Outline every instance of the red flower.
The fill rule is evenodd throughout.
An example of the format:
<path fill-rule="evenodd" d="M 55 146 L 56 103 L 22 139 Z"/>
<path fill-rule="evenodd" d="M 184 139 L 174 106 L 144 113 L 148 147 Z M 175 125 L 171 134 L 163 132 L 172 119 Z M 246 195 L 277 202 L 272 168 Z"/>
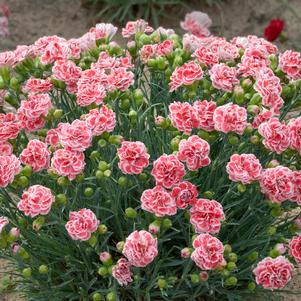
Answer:
<path fill-rule="evenodd" d="M 268 25 L 264 30 L 264 38 L 271 42 L 276 40 L 279 36 L 283 30 L 285 24 L 283 20 L 281 19 L 272 19 Z"/>

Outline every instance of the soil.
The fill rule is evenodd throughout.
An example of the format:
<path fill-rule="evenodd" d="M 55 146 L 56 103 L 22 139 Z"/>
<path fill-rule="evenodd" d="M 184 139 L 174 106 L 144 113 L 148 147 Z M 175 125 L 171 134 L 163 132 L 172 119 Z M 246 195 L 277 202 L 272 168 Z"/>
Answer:
<path fill-rule="evenodd" d="M 205 1 L 195 0 L 190 2 L 192 8 L 173 8 L 169 10 L 169 16 L 163 16 L 161 26 L 177 29 L 180 33 L 179 24 L 179 20 L 184 18 L 186 12 L 193 10 L 200 10 L 206 12 L 213 20 L 212 32 L 217 35 L 222 35 L 228 38 L 251 34 L 262 35 L 264 28 L 272 18 L 281 18 L 285 20 L 286 26 L 285 33 L 287 40 L 283 43 L 278 45 L 281 49 L 290 48 L 301 48 L 301 0 L 222 0 Z M 99 20 L 95 19 L 96 11 L 83 6 L 81 0 L 0 0 L 3 3 L 9 6 L 10 12 L 10 36 L 4 40 L 0 40 L 0 50 L 14 49 L 19 44 L 31 44 L 41 36 L 57 34 L 66 38 L 78 37 L 84 33 L 97 22 L 106 20 Z M 290 291 L 301 290 L 300 283 L 301 279 L 300 270 L 297 275 L 290 284 Z M 20 301 L 23 300 L 14 294 L 0 294 L 0 301 Z M 301 296 L 285 295 L 282 299 L 286 301 L 301 301 Z M 0 261 L 0 273 L 5 274 L 6 261 Z M 209 2 L 217 4 L 208 7 Z M 285 3 L 289 2 L 291 10 Z M 119 35 L 116 39 L 121 40 Z"/>

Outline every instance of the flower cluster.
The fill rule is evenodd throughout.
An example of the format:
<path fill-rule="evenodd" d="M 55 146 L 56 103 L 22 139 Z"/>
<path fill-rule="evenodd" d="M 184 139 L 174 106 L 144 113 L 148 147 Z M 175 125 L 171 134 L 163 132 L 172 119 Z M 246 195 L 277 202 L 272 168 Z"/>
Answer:
<path fill-rule="evenodd" d="M 257 36 L 235 37 L 230 41 L 210 34 L 211 19 L 203 12 L 191 12 L 180 25 L 186 32 L 182 37 L 173 30 L 161 27 L 155 30 L 145 20 L 129 21 L 121 32 L 126 41 L 124 48 L 112 40 L 118 29 L 111 24 L 99 23 L 81 37 L 69 40 L 56 36 L 44 36 L 30 46 L 20 45 L 16 50 L 0 52 L 0 248 L 22 270 L 24 291 L 35 292 L 35 298 L 45 300 L 45 290 L 56 300 L 102 300 L 105 293 L 107 300 L 157 299 L 163 296 L 167 300 L 212 298 L 222 300 L 245 297 L 246 290 L 283 289 L 294 275 L 294 267 L 301 263 L 301 159 L 301 101 L 301 54 L 296 51 L 279 51 L 270 41 L 275 38 L 272 28 L 265 30 L 268 41 Z"/>

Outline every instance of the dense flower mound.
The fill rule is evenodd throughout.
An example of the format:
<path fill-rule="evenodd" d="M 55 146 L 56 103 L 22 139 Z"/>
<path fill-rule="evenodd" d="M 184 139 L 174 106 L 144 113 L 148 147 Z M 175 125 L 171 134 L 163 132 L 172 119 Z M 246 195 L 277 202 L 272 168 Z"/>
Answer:
<path fill-rule="evenodd" d="M 93 301 L 138 300 L 247 300 L 251 294 L 282 290 L 294 276 L 296 267 L 301 264 L 301 115 L 301 53 L 294 51 L 279 52 L 276 46 L 257 36 L 235 37 L 230 41 L 210 34 L 211 19 L 205 13 L 195 12 L 187 15 L 181 26 L 187 32 L 182 38 L 171 29 L 153 28 L 144 20 L 129 21 L 121 32 L 126 41 L 124 48 L 112 40 L 118 29 L 111 24 L 100 23 L 81 37 L 68 40 L 57 36 L 44 36 L 29 46 L 21 45 L 15 50 L 0 53 L 0 242 L 2 256 L 12 261 L 16 271 L 23 280 L 21 287 L 31 300 Z M 272 33 L 268 30 L 265 35 L 272 41 Z"/>

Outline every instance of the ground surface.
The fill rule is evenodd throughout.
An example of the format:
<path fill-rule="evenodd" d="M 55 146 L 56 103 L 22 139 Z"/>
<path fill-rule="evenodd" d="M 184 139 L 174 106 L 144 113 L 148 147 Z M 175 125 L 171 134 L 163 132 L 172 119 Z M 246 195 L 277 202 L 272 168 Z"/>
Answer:
<path fill-rule="evenodd" d="M 0 41 L 0 50 L 11 49 L 15 48 L 19 44 L 31 44 L 41 36 L 56 34 L 68 38 L 77 37 L 83 34 L 97 21 L 95 17 L 95 12 L 89 10 L 81 5 L 81 0 L 0 0 L 9 6 L 11 12 L 10 23 L 10 34 L 9 38 Z M 261 36 L 264 28 L 272 18 L 283 18 L 286 23 L 286 35 L 289 41 L 279 45 L 283 49 L 297 46 L 301 47 L 301 22 L 296 15 L 301 15 L 301 0 L 289 0 L 292 10 L 283 4 L 286 0 L 234 0 L 220 1 L 221 5 L 210 7 L 206 5 L 204 0 L 196 0 L 192 7 L 197 10 L 201 10 L 209 14 L 213 21 L 212 31 L 216 34 L 224 35 L 229 38 L 238 35 L 256 34 Z M 187 9 L 180 9 L 176 8 L 170 10 L 169 16 L 174 17 L 165 18 L 161 21 L 162 26 L 178 29 L 179 20 L 183 18 Z M 16 301 L 23 300 L 13 294 L 0 294 L 0 301 Z M 295 277 L 291 284 L 292 291 L 301 290 L 300 280 L 301 276 L 299 271 L 299 276 Z M 300 301 L 301 297 L 288 295 L 284 295 L 283 301 Z M 5 261 L 0 261 L 0 279 L 2 274 L 5 274 Z"/>

